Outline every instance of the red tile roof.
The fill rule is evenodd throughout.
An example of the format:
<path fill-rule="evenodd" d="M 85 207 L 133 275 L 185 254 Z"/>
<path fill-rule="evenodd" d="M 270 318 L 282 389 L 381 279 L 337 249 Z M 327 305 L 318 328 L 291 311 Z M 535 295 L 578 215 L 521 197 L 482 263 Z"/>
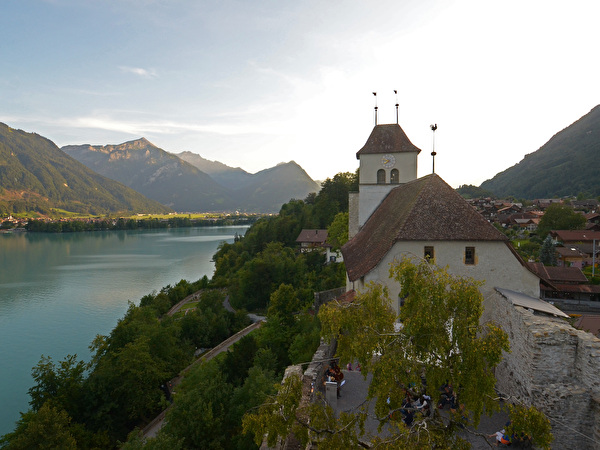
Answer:
<path fill-rule="evenodd" d="M 545 266 L 542 262 L 532 263 L 527 263 L 532 270 L 532 271 L 545 280 L 554 283 L 558 282 L 579 283 L 587 284 L 588 280 L 579 267 L 563 267 Z"/>
<path fill-rule="evenodd" d="M 303 243 L 318 244 L 322 244 L 326 242 L 328 235 L 328 231 L 325 229 L 303 229 L 300 233 L 295 242 Z"/>
<path fill-rule="evenodd" d="M 594 240 L 600 241 L 600 231 L 578 230 L 552 230 L 550 235 L 556 236 L 560 241 L 565 242 L 583 242 L 588 241 L 590 242 Z"/>
<path fill-rule="evenodd" d="M 369 154 L 379 154 L 405 152 L 413 152 L 420 153 L 421 149 L 413 145 L 399 124 L 386 124 L 384 125 L 376 125 L 372 131 L 366 143 L 356 154 L 357 159 L 360 159 L 360 155 Z"/>
<path fill-rule="evenodd" d="M 577 293 L 584 294 L 600 294 L 600 285 L 582 284 L 555 284 L 554 287 L 556 291 L 565 292 Z M 540 284 L 540 288 L 544 288 L 541 286 Z"/>
<path fill-rule="evenodd" d="M 574 323 L 574 327 L 582 330 L 590 332 L 596 336 L 600 337 L 600 315 L 583 315 Z"/>
<path fill-rule="evenodd" d="M 465 201 L 456 191 L 434 173 L 394 188 L 390 192 L 356 235 L 341 248 L 350 281 L 355 281 L 373 269 L 382 259 L 397 241 L 497 241 L 504 242 L 510 247 L 508 239 Z"/>
<path fill-rule="evenodd" d="M 351 303 L 355 300 L 356 296 L 356 291 L 354 290 L 350 290 L 337 297 L 335 300 L 340 303 Z"/>

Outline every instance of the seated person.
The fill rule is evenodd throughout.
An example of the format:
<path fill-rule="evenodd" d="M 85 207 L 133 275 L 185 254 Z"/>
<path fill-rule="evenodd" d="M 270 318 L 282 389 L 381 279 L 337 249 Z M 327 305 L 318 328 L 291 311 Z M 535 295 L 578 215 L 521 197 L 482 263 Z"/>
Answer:
<path fill-rule="evenodd" d="M 509 436 L 506 435 L 504 429 L 503 429 L 491 435 L 487 436 L 491 438 L 496 438 L 496 446 L 498 446 L 501 444 L 506 445 L 510 445 L 511 443 Z"/>
<path fill-rule="evenodd" d="M 412 404 L 412 399 L 409 392 L 407 390 L 406 396 L 402 404 L 403 408 L 407 408 L 401 410 L 404 417 L 403 420 L 407 426 L 411 426 L 414 420 L 414 410 Z"/>
<path fill-rule="evenodd" d="M 440 389 L 441 392 L 440 399 L 438 406 L 439 409 L 443 409 L 446 405 L 450 405 L 450 409 L 456 409 L 455 395 L 453 391 L 452 384 L 447 382 L 447 383 L 443 385 Z"/>

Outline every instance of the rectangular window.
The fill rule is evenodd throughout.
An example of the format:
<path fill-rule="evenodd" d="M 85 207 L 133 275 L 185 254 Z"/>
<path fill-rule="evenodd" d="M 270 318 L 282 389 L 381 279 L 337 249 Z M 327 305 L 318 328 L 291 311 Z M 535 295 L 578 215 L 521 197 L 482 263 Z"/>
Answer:
<path fill-rule="evenodd" d="M 472 265 L 476 264 L 475 263 L 475 247 L 466 247 L 465 250 L 465 264 Z"/>
<path fill-rule="evenodd" d="M 424 259 L 427 261 L 433 261 L 434 259 L 434 247 L 432 246 L 425 246 L 424 249 Z"/>

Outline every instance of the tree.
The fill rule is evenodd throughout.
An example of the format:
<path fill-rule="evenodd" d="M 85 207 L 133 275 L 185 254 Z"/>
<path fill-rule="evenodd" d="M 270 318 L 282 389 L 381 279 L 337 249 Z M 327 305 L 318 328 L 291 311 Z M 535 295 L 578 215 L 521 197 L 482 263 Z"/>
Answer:
<path fill-rule="evenodd" d="M 32 370 L 32 377 L 37 384 L 28 390 L 31 399 L 30 404 L 34 411 L 39 410 L 48 400 L 52 405 L 57 406 L 67 411 L 71 416 L 75 416 L 82 406 L 82 391 L 86 364 L 82 361 L 76 361 L 77 355 L 69 355 L 64 358 L 57 367 L 54 363 L 51 357 L 42 356 L 38 363 Z"/>
<path fill-rule="evenodd" d="M 332 179 L 327 178 L 322 184 L 321 190 L 317 196 L 313 211 L 313 217 L 314 225 L 320 228 L 325 228 L 331 223 L 335 215 L 339 212 L 347 212 L 349 207 L 349 192 L 358 190 L 358 173 L 345 172 L 336 174 Z"/>
<path fill-rule="evenodd" d="M 301 307 L 301 303 L 297 296 L 293 286 L 289 284 L 284 284 L 282 283 L 277 290 L 274 291 L 270 296 L 269 306 L 267 311 L 268 317 L 272 317 L 276 315 L 280 316 L 282 320 L 288 322 L 291 326 L 294 322 L 294 314 L 298 313 Z"/>
<path fill-rule="evenodd" d="M 7 449 L 28 449 L 32 448 L 41 449 L 74 449 L 78 448 L 76 439 L 71 432 L 71 417 L 63 410 L 46 403 L 35 412 L 31 411 L 27 413 L 23 414 L 14 432 L 4 436 L 0 442 L 0 446 Z"/>
<path fill-rule="evenodd" d="M 539 256 L 541 261 L 544 265 L 551 266 L 556 266 L 557 262 L 555 248 L 551 236 L 547 236 L 544 241 L 541 247 Z"/>
<path fill-rule="evenodd" d="M 404 304 L 398 317 L 392 308 L 385 287 L 372 283 L 368 290 L 350 303 L 332 302 L 322 307 L 319 313 L 323 338 L 337 340 L 340 363 L 360 361 L 363 375 L 373 374 L 367 398 L 375 400 L 375 413 L 381 423 L 391 423 L 392 436 L 387 437 L 388 444 L 393 441 L 393 448 L 420 448 L 424 442 L 437 448 L 464 448 L 469 444 L 456 432 L 466 427 L 476 427 L 483 412 L 490 413 L 500 408 L 496 402 L 494 368 L 501 361 L 503 351 L 509 351 L 508 337 L 498 325 L 491 323 L 479 324 L 483 309 L 480 282 L 450 275 L 446 270 L 426 262 L 414 263 L 406 258 L 390 267 L 390 276 L 400 283 Z M 272 433 L 283 437 L 292 431 L 302 442 L 308 440 L 307 427 L 324 448 L 339 448 L 343 446 L 357 446 L 361 425 L 366 418 L 366 410 L 336 418 L 333 412 L 316 404 L 300 405 L 297 382 L 291 379 L 283 385 L 274 401 L 264 404 L 259 413 L 249 415 L 245 420 L 245 429 L 254 432 L 257 439 L 267 433 L 271 443 Z M 428 394 L 437 400 L 439 386 L 453 386 L 456 399 L 453 412 L 444 415 L 434 407 L 429 415 L 415 414 L 413 427 L 409 428 L 402 421 L 401 409 L 406 409 L 402 402 L 408 392 L 413 395 Z M 548 432 L 540 431 L 535 444 L 548 449 Z M 542 423 L 548 423 L 544 416 L 536 411 L 532 415 Z M 376 435 L 371 442 L 387 447 Z M 397 318 L 403 326 L 397 330 Z"/>
<path fill-rule="evenodd" d="M 575 212 L 571 206 L 559 203 L 553 203 L 546 209 L 544 214 L 540 220 L 538 227 L 538 233 L 541 236 L 545 236 L 550 230 L 573 230 L 582 229 L 585 227 L 586 219 L 582 214 Z"/>
<path fill-rule="evenodd" d="M 340 212 L 334 217 L 333 221 L 328 228 L 328 236 L 327 240 L 332 246 L 332 250 L 339 250 L 348 240 L 348 226 L 349 216 L 348 212 Z"/>
<path fill-rule="evenodd" d="M 212 360 L 195 368 L 192 372 L 188 373 L 182 383 L 181 392 L 176 395 L 176 401 L 173 407 L 167 412 L 165 424 L 158 435 L 165 434 L 172 437 L 183 438 L 183 448 L 201 448 L 205 449 L 214 448 L 224 448 L 229 436 L 228 412 L 233 394 L 233 386 L 227 383 L 216 360 Z"/>
<path fill-rule="evenodd" d="M 96 363 L 93 371 L 85 383 L 90 395 L 88 399 L 90 414 L 85 423 L 93 429 L 106 430 L 113 438 L 122 439 L 140 421 L 146 421 L 160 410 L 165 404 L 164 394 L 160 387 L 172 375 L 168 370 L 164 361 L 152 356 L 149 336 L 140 336 L 133 341 L 120 348 L 109 352 L 100 357 L 95 356 Z M 96 353 L 102 352 L 103 345 L 100 339 L 96 339 L 95 344 L 97 349 Z"/>

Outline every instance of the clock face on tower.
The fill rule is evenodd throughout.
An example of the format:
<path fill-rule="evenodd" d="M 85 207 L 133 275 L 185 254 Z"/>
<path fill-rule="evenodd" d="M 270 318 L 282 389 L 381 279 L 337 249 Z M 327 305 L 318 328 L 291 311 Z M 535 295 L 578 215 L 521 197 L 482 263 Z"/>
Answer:
<path fill-rule="evenodd" d="M 386 168 L 392 168 L 395 164 L 395 159 L 394 155 L 388 154 L 383 155 L 383 156 L 381 161 L 383 166 Z"/>

